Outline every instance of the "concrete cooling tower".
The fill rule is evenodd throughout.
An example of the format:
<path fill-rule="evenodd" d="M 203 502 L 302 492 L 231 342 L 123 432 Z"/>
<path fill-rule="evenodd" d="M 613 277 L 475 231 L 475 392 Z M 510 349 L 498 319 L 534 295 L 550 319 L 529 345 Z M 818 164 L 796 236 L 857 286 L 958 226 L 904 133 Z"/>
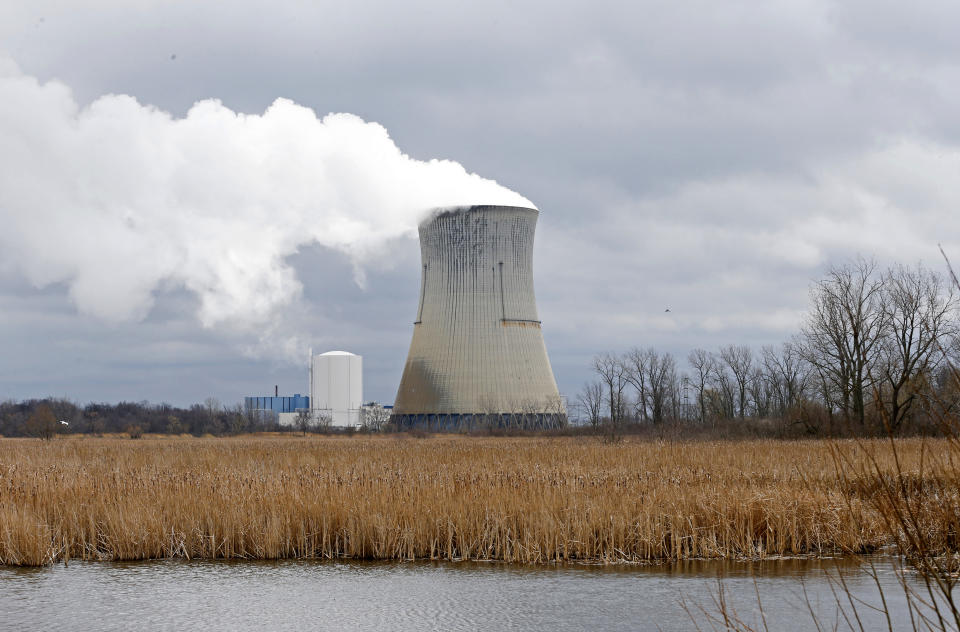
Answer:
<path fill-rule="evenodd" d="M 491 426 L 533 428 L 556 427 L 566 421 L 566 411 L 560 398 L 546 350 L 536 307 L 532 270 L 532 253 L 538 210 L 507 206 L 471 206 L 441 209 L 419 226 L 422 261 L 420 296 L 413 336 L 391 419 L 399 427 L 425 427 L 435 429 L 467 429 Z"/>

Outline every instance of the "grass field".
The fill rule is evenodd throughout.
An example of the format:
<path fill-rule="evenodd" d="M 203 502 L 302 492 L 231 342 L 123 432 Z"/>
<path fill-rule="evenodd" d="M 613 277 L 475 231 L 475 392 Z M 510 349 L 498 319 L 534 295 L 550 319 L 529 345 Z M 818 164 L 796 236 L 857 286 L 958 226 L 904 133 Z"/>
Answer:
<path fill-rule="evenodd" d="M 877 477 L 856 474 L 873 457 L 883 473 L 892 467 L 890 442 L 776 441 L 772 440 L 672 442 L 630 440 L 610 445 L 595 438 L 487 438 L 440 436 L 421 439 L 400 435 L 347 437 L 119 438 L 0 439 L 0 564 L 41 565 L 68 559 L 261 558 L 477 559 L 529 563 L 576 561 L 615 563 L 688 558 L 733 558 L 781 555 L 868 552 L 891 543 L 878 501 Z M 913 498 L 932 545 L 943 550 L 957 549 L 958 483 L 947 440 L 906 439 L 896 442 L 902 473 L 896 485 Z"/>

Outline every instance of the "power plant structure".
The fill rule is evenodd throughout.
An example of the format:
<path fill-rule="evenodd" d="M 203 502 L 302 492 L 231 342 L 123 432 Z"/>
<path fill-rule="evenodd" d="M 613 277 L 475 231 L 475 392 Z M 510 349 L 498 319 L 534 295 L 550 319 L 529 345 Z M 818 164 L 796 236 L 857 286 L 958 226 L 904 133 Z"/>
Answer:
<path fill-rule="evenodd" d="M 472 206 L 439 209 L 419 226 L 422 268 L 419 304 L 411 344 L 390 421 L 399 428 L 422 427 L 443 431 L 487 427 L 551 428 L 564 424 L 567 416 L 548 358 L 535 301 L 532 267 L 534 233 L 539 212 L 531 208 L 508 206 Z"/>
<path fill-rule="evenodd" d="M 363 390 L 362 367 L 362 356 L 344 351 L 331 351 L 314 356 L 311 350 L 309 399 L 310 415 L 313 422 L 340 427 L 357 426 L 362 425 Z"/>
<path fill-rule="evenodd" d="M 373 421 L 391 407 L 371 402 L 363 404 L 363 385 L 362 356 L 344 351 L 331 351 L 316 355 L 310 351 L 308 395 L 279 396 L 279 387 L 275 385 L 274 396 L 252 396 L 244 398 L 244 406 L 248 413 L 258 415 L 263 421 L 275 421 L 282 426 L 294 426 L 304 421 L 313 426 L 327 427 L 356 428 Z"/>
<path fill-rule="evenodd" d="M 244 398 L 244 408 L 248 415 L 255 415 L 262 421 L 268 421 L 275 420 L 281 425 L 291 426 L 295 424 L 299 412 L 309 409 L 309 397 L 297 393 L 292 396 L 279 396 L 278 386 L 275 385 L 274 396 L 249 396 Z"/>

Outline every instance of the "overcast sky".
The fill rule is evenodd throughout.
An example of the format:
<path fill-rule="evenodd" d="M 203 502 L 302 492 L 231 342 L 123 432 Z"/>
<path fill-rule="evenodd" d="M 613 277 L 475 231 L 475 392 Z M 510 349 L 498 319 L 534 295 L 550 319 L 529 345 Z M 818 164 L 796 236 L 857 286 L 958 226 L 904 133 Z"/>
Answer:
<path fill-rule="evenodd" d="M 685 357 L 690 348 L 778 343 L 795 333 L 806 307 L 809 285 L 830 265 L 860 255 L 942 268 L 937 243 L 960 259 L 960 2 L 527 2 L 195 2 L 6 0 L 0 7 L 0 172 L 0 398 L 63 396 L 82 402 L 132 400 L 189 404 L 211 396 L 232 404 L 251 394 L 306 392 L 306 350 L 346 349 L 364 355 L 365 397 L 392 403 L 409 346 L 418 295 L 419 248 L 408 212 L 422 190 L 442 180 L 473 203 L 511 194 L 467 174 L 476 173 L 532 201 L 540 210 L 534 257 L 539 314 L 559 389 L 572 398 L 588 378 L 593 354 L 649 345 Z M 312 143 L 337 138 L 340 153 L 318 155 Z M 335 179 L 330 165 L 359 164 Z"/>

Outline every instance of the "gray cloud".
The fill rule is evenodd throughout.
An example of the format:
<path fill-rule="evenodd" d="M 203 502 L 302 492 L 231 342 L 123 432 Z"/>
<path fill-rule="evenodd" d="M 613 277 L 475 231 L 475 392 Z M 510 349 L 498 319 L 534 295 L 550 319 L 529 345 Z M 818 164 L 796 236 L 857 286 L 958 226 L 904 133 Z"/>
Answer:
<path fill-rule="evenodd" d="M 952 28 L 959 16 L 954 2 L 913 4 L 812 2 L 730 3 L 455 4 L 431 2 L 304 6 L 299 3 L 104 3 L 6 3 L 0 10 L 0 44 L 26 72 L 43 80 L 59 77 L 85 105 L 105 93 L 125 93 L 181 116 L 199 99 L 215 97 L 232 109 L 256 114 L 283 96 L 323 113 L 342 110 L 385 125 L 397 145 L 417 159 L 450 158 L 529 197 L 542 209 L 535 254 L 537 290 L 546 339 L 562 391 L 573 394 L 588 375 L 587 364 L 593 352 L 650 343 L 682 354 L 692 346 L 775 342 L 791 334 L 805 305 L 808 285 L 827 263 L 860 254 L 938 265 L 936 242 L 958 255 L 960 54 Z M 62 283 L 38 291 L 8 270 L 0 280 L 0 343 L 22 355 L 0 361 L 0 384 L 31 375 L 0 396 L 22 396 L 70 391 L 71 396 L 191 401 L 206 393 L 233 401 L 261 382 L 305 383 L 301 368 L 243 356 L 237 350 L 262 344 L 250 333 L 203 330 L 189 316 L 197 306 L 174 288 L 161 289 L 145 322 L 108 328 L 73 311 Z M 417 290 L 417 243 L 407 236 L 380 246 L 364 290 L 352 283 L 350 262 L 328 248 L 306 245 L 285 259 L 303 288 L 302 297 L 278 315 L 281 326 L 308 332 L 303 342 L 363 352 L 371 397 L 392 400 L 407 349 Z M 66 340 L 85 349 L 97 362 L 74 364 L 44 379 L 45 366 L 63 355 Z M 157 364 L 131 364 L 125 354 L 147 357 L 161 353 Z M 40 333 L 31 354 L 23 345 Z"/>

